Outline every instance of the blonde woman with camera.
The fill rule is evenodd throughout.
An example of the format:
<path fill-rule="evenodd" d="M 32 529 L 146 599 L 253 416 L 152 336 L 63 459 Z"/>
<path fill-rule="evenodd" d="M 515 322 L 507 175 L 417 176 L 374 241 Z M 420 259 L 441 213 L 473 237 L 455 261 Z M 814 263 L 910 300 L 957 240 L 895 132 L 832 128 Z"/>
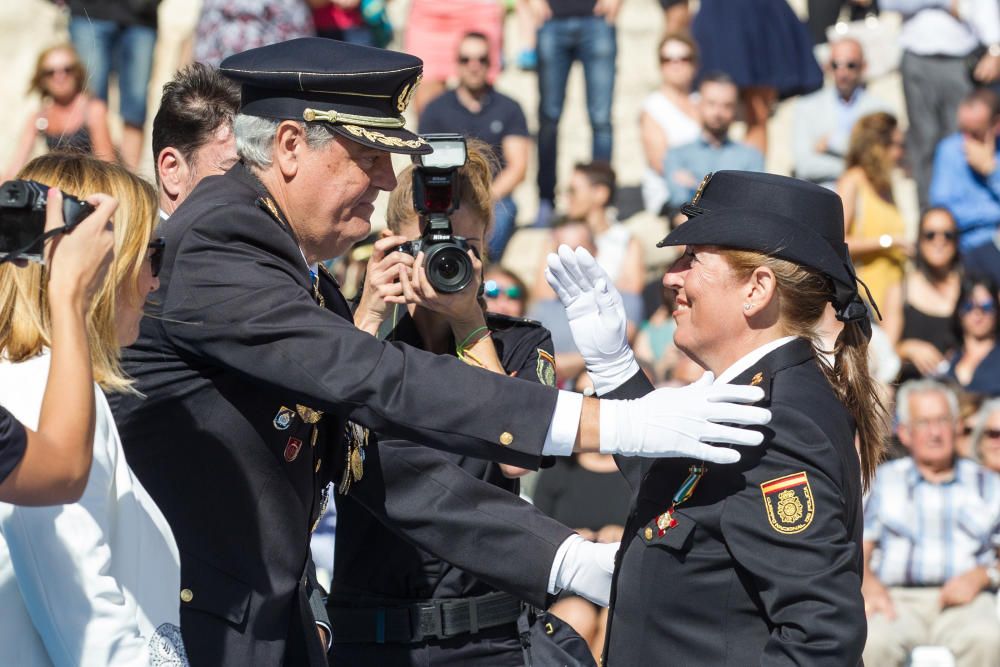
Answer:
<path fill-rule="evenodd" d="M 114 218 L 114 259 L 86 312 L 87 342 L 93 372 L 96 409 L 91 473 L 79 503 L 33 508 L 0 504 L 0 606 L 5 612 L 0 634 L 5 663 L 21 665 L 183 665 L 187 663 L 178 625 L 179 557 L 173 535 L 162 514 L 128 467 L 111 412 L 103 392 L 130 392 L 130 382 L 119 366 L 119 349 L 135 341 L 146 297 L 157 285 L 158 242 L 152 240 L 157 214 L 155 191 L 149 184 L 120 167 L 83 156 L 51 154 L 32 161 L 18 174 L 78 196 L 104 191 L 119 202 Z M 37 426 L 53 355 L 55 309 L 45 288 L 57 278 L 47 265 L 34 264 L 23 268 L 0 266 L 0 402 L 29 429 Z"/>

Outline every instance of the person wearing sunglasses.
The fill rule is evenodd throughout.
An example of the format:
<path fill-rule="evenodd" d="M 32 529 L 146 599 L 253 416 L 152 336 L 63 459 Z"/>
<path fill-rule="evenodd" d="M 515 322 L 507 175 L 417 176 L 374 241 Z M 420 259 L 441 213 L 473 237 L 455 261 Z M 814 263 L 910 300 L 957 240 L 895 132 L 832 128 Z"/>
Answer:
<path fill-rule="evenodd" d="M 1000 397 L 985 401 L 976 415 L 976 423 L 972 431 L 971 448 L 971 457 L 985 467 L 1000 474 Z"/>
<path fill-rule="evenodd" d="M 943 208 L 931 208 L 921 216 L 913 261 L 905 269 L 902 281 L 888 287 L 883 303 L 879 304 L 883 317 L 881 325 L 901 360 L 900 381 L 941 375 L 947 367 L 947 358 L 957 347 L 958 343 L 952 323 L 952 315 L 958 302 L 961 285 L 961 271 L 955 220 L 949 211 Z"/>
<path fill-rule="evenodd" d="M 26 163 L 33 150 L 38 136 L 43 137 L 49 150 L 71 150 L 94 155 L 105 160 L 115 160 L 115 155 L 107 119 L 107 108 L 105 102 L 91 96 L 86 90 L 87 74 L 73 45 L 61 44 L 46 49 L 39 55 L 28 93 L 38 93 L 42 99 L 42 109 L 28 118 L 3 179 L 8 180 Z"/>
<path fill-rule="evenodd" d="M 997 286 L 987 279 L 976 277 L 964 279 L 953 319 L 953 325 L 960 344 L 957 354 L 951 360 L 947 375 L 956 381 L 964 390 L 989 396 L 1000 396 L 1000 349 L 996 345 L 998 329 L 997 298 Z"/>
<path fill-rule="evenodd" d="M 660 66 L 661 86 L 644 99 L 640 116 L 640 132 L 646 163 L 641 183 L 644 208 L 650 212 L 659 216 L 668 200 L 668 190 L 664 175 L 664 161 L 669 148 L 692 142 L 698 138 L 701 128 L 697 105 L 697 95 L 693 93 L 693 83 L 698 61 L 696 43 L 687 33 L 668 33 L 660 42 L 657 53 Z"/>
<path fill-rule="evenodd" d="M 516 226 L 517 207 L 512 196 L 514 189 L 525 180 L 532 144 L 524 113 L 517 101 L 495 90 L 490 83 L 492 50 L 488 36 L 478 32 L 469 32 L 462 37 L 457 50 L 458 87 L 434 98 L 420 115 L 419 127 L 422 134 L 455 132 L 487 142 L 500 166 L 491 180 L 491 195 L 495 201 L 493 210 L 494 224 L 487 241 L 488 255 L 491 261 L 499 262 Z"/>
<path fill-rule="evenodd" d="M 52 153 L 33 160 L 18 174 L 78 196 L 103 191 L 119 202 L 113 218 L 114 257 L 86 312 L 87 339 L 94 383 L 93 451 L 89 477 L 78 502 L 47 507 L 18 507 L 0 503 L 0 606 L 5 610 L 0 635 L 5 657 L 13 664 L 100 665 L 187 664 L 179 626 L 180 557 L 171 527 L 128 463 L 105 393 L 134 392 L 131 379 L 121 370 L 120 349 L 136 341 L 147 295 L 158 286 L 156 259 L 163 246 L 153 240 L 158 215 L 154 187 L 120 166 L 79 155 Z M 53 306 L 48 298 L 35 296 L 56 267 L 34 263 L 24 268 L 0 267 L 0 322 L 0 403 L 29 428 L 35 428 L 45 417 L 42 408 L 50 365 L 54 368 L 56 353 L 51 348 Z"/>
<path fill-rule="evenodd" d="M 844 170 L 844 158 L 847 152 L 851 129 L 859 118 L 880 111 L 889 111 L 891 107 L 887 103 L 868 91 L 865 85 L 866 62 L 862 45 L 854 39 L 846 38 L 831 43 L 826 69 L 830 82 L 821 89 L 797 101 L 795 108 L 793 139 L 794 172 L 796 177 L 833 189 Z"/>
<path fill-rule="evenodd" d="M 527 290 L 525 285 L 518 276 L 509 270 L 499 265 L 494 264 L 485 269 L 483 295 L 486 301 L 486 310 L 490 313 L 516 318 L 521 318 L 525 315 Z"/>

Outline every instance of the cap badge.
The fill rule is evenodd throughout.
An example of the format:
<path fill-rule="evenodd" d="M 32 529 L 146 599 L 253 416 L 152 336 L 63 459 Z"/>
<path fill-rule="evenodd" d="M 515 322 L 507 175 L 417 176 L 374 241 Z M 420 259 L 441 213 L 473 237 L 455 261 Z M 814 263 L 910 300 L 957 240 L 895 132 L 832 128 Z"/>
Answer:
<path fill-rule="evenodd" d="M 705 188 L 713 176 L 713 172 L 708 172 L 704 177 L 698 187 L 690 203 L 692 205 L 696 205 L 700 199 L 702 195 Z"/>
<path fill-rule="evenodd" d="M 396 108 L 401 113 L 405 112 L 411 102 L 416 90 L 422 79 L 422 74 L 419 74 L 413 82 L 405 84 L 398 94 L 396 101 Z"/>

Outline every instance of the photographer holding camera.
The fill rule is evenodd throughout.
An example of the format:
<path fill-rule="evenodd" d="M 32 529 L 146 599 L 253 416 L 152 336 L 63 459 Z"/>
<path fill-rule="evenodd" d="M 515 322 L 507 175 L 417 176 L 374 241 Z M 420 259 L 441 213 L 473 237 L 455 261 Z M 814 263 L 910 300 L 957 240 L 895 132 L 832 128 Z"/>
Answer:
<path fill-rule="evenodd" d="M 526 663 L 517 623 L 522 611 L 521 598 L 544 606 L 547 594 L 546 586 L 530 585 L 525 572 L 549 572 L 557 546 L 574 533 L 516 497 L 523 469 L 381 438 L 377 447 L 369 447 L 366 465 L 383 484 L 359 483 L 337 499 L 338 522 L 336 556 L 328 610 L 334 630 L 333 664 L 426 665 L 431 666 L 480 664 L 520 666 Z M 401 172 L 387 208 L 388 230 L 384 231 L 369 262 L 365 286 L 355 316 L 357 325 L 382 339 L 401 342 L 439 354 L 457 355 L 468 364 L 535 383 L 554 384 L 552 346 L 548 331 L 534 321 L 485 313 L 481 294 L 482 254 L 493 216 L 490 194 L 491 154 L 487 144 L 470 139 L 467 160 L 455 157 L 450 166 L 427 167 L 428 159 Z M 583 593 L 606 603 L 607 583 L 617 545 L 585 544 L 579 547 L 597 574 Z M 560 654 L 560 664 L 592 664 L 585 642 L 551 616 L 548 621 L 577 651 L 573 659 Z M 461 136 L 425 135 L 438 157 L 449 153 L 449 144 L 465 144 Z M 561 650 L 535 642 L 530 648 L 535 664 L 545 664 L 543 649 Z M 419 263 L 408 253 L 423 248 L 432 259 Z M 442 253 L 466 253 L 467 265 L 452 257 L 434 261 Z M 437 181 L 438 197 L 425 197 L 429 181 Z M 416 626 L 398 621 L 416 616 L 422 621 Z M 433 625 L 437 617 L 446 619 L 440 628 Z"/>
<path fill-rule="evenodd" d="M 49 190 L 44 213 L 44 233 L 51 234 L 66 230 L 50 240 L 44 248 L 49 277 L 45 289 L 49 305 L 51 363 L 40 410 L 37 431 L 27 428 L 0 405 L 0 502 L 22 505 L 48 505 L 77 502 L 82 494 L 88 478 L 92 459 L 95 413 L 93 375 L 87 342 L 86 319 L 87 311 L 112 261 L 114 237 L 110 220 L 118 205 L 116 200 L 105 194 L 93 194 L 87 200 L 96 210 L 71 229 L 63 214 L 63 196 L 57 188 Z M 4 241 L 19 234 L 10 229 L 21 221 L 8 215 L 8 209 L 0 202 L 0 236 Z M 23 263 L 16 255 L 16 249 L 3 242 L 0 251 L 0 263 L 8 261 Z M 0 282 L 4 275 L 20 268 L 0 267 Z M 4 316 L 3 329 L 15 324 Z"/>
<path fill-rule="evenodd" d="M 95 383 L 89 383 L 88 426 L 93 434 L 92 466 L 79 502 L 49 507 L 22 507 L 0 502 L 0 608 L 4 609 L 0 637 L 5 663 L 24 665 L 114 665 L 187 664 L 180 637 L 177 595 L 180 581 L 179 554 L 169 525 L 129 467 L 104 392 L 130 392 L 132 382 L 119 367 L 119 349 L 135 340 L 147 295 L 156 287 L 161 243 L 151 239 L 158 215 L 154 188 L 122 167 L 80 155 L 52 153 L 31 161 L 18 176 L 74 193 L 105 192 L 115 199 L 96 198 L 96 216 L 116 215 L 113 230 L 114 259 L 104 271 L 79 272 L 88 280 L 74 285 L 60 267 L 59 248 L 95 223 L 86 220 L 68 236 L 59 237 L 52 266 L 33 263 L 23 268 L 0 266 L 0 403 L 29 428 L 45 422 L 47 409 L 76 414 L 79 404 L 46 405 L 59 359 L 61 300 L 80 289 L 77 352 L 88 357 Z M 37 229 L 38 194 L 47 190 L 24 180 L 0 191 L 0 212 L 6 221 L 15 220 Z M 66 195 L 62 205 L 76 202 Z M 48 206 L 57 207 L 58 194 Z M 22 237 L 39 236 L 33 230 Z"/>

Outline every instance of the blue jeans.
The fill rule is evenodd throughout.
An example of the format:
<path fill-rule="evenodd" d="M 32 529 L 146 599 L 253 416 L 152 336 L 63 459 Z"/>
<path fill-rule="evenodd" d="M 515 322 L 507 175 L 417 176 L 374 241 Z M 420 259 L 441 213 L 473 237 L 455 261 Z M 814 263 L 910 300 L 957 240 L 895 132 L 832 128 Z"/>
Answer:
<path fill-rule="evenodd" d="M 614 86 L 617 45 L 615 27 L 608 24 L 602 17 L 586 16 L 549 19 L 539 30 L 537 39 L 538 77 L 540 93 L 538 146 L 539 152 L 538 186 L 540 198 L 552 202 L 554 198 L 556 179 L 558 126 L 564 103 L 568 76 L 574 59 L 583 64 L 586 89 L 587 109 L 592 131 L 592 159 L 610 161 L 612 152 L 611 108 Z"/>
<path fill-rule="evenodd" d="M 95 95 L 106 102 L 108 98 L 108 78 L 111 71 L 117 72 L 120 101 L 120 113 L 125 123 L 133 127 L 142 128 L 146 117 L 146 101 L 156 39 L 156 30 L 146 26 L 128 26 L 105 20 L 94 20 L 79 16 L 72 16 L 69 27 L 72 41 L 88 73 L 87 88 Z"/>
<path fill-rule="evenodd" d="M 491 263 L 499 263 L 506 247 L 515 230 L 516 225 L 517 207 L 513 199 L 508 195 L 494 204 L 494 223 L 492 231 L 487 242 L 488 255 Z"/>

